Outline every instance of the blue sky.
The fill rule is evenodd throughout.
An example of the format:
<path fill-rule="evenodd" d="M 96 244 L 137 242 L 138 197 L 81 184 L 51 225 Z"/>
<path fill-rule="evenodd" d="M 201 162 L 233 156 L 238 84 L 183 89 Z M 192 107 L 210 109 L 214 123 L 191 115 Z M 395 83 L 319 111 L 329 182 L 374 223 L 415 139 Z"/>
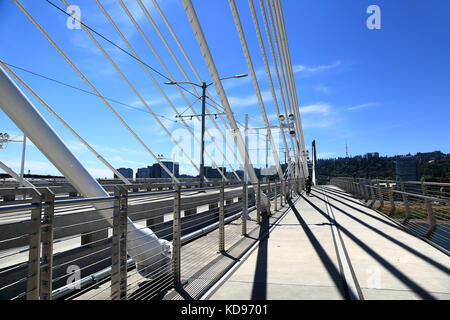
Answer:
<path fill-rule="evenodd" d="M 305 143 L 309 150 L 312 140 L 316 140 L 319 157 L 344 157 L 346 142 L 351 156 L 378 151 L 382 156 L 439 150 L 450 153 L 450 136 L 448 126 L 450 115 L 450 25 L 448 21 L 450 2 L 446 0 L 379 1 L 329 0 L 282 0 L 282 4 L 302 121 Z M 13 69 L 23 79 L 62 117 L 101 154 L 116 167 L 139 168 L 155 161 L 119 122 L 98 98 Z M 140 108 L 144 107 L 82 29 L 67 29 L 66 24 L 67 17 L 45 1 L 21 0 L 22 4 L 103 95 Z M 0 1 L 0 36 L 2 40 L 0 58 L 4 61 L 88 90 L 87 86 L 11 1 Z M 227 0 L 192 0 L 216 64 L 220 76 L 249 73 Z M 172 133 L 183 127 L 175 121 L 175 114 L 138 63 L 106 42 L 99 40 L 147 102 L 154 112 L 170 119 L 161 119 Z M 160 6 L 202 78 L 209 83 L 210 77 L 181 4 L 180 0 L 158 0 Z M 175 145 L 163 132 L 151 115 L 112 103 L 117 112 L 125 119 L 155 154 L 170 155 Z M 269 118 L 276 125 L 275 111 L 247 1 L 236 0 Z M 224 86 L 237 120 L 243 124 L 245 112 L 253 119 L 261 119 L 258 103 L 249 77 L 223 81 Z M 165 72 L 115 0 L 102 0 L 101 2 L 138 53 L 143 61 L 160 71 Z M 30 99 L 92 174 L 97 177 L 112 176 L 107 169 L 35 100 Z M 124 48 L 126 47 L 93 0 L 68 1 L 80 7 L 82 21 Z M 125 0 L 126 4 L 175 79 L 185 80 L 135 1 Z M 25 168 L 33 173 L 58 173 L 31 143 L 27 150 Z M 149 0 L 144 2 L 191 79 L 196 79 Z M 20 170 L 21 143 L 10 143 L 0 151 L 0 159 L 14 169 Z M 188 106 L 174 88 L 163 84 L 167 80 L 152 73 L 180 113 Z M 366 26 L 367 6 L 377 4 L 381 10 L 381 30 L 369 30 Z M 19 137 L 21 132 L 4 113 L 0 111 L 0 131 Z M 251 158 L 256 166 L 264 166 L 265 158 L 256 156 Z M 259 21 L 263 28 L 258 2 L 254 1 Z M 272 64 L 265 34 L 262 28 L 267 54 Z M 193 173 L 187 164 L 180 169 L 185 173 Z M 192 103 L 196 99 L 187 93 L 186 98 Z M 201 105 L 197 102 L 193 106 L 199 113 Z M 193 154 L 198 162 L 198 151 L 192 148 Z M 260 122 L 251 122 L 250 126 L 261 126 Z M 59 6 L 64 6 L 59 0 L 51 0 Z"/>

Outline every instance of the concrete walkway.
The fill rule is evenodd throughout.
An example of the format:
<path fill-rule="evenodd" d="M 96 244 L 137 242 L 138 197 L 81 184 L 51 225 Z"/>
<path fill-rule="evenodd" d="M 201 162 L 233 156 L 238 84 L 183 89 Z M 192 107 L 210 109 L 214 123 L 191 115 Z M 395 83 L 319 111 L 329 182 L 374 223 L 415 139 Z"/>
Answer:
<path fill-rule="evenodd" d="M 303 299 L 325 300 L 332 299 L 347 299 L 353 297 L 348 293 L 352 281 L 356 284 L 357 290 L 353 295 L 360 299 L 450 299 L 450 257 L 422 240 L 404 231 L 396 224 L 379 213 L 366 207 L 362 203 L 334 187 L 327 187 L 323 189 L 315 189 L 309 197 L 303 196 L 297 201 L 265 240 L 235 268 L 225 281 L 221 283 L 208 295 L 210 299 L 276 300 Z M 340 239 L 344 250 L 336 249 Z M 333 228 L 339 232 L 333 236 Z"/>

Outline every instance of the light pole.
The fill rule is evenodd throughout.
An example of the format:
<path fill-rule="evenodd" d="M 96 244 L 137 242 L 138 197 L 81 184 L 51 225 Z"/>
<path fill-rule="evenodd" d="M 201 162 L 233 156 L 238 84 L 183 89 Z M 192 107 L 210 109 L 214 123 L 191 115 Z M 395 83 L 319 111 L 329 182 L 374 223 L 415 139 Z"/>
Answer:
<path fill-rule="evenodd" d="M 190 84 L 202 88 L 202 112 L 201 116 L 202 120 L 201 129 L 201 140 L 200 163 L 200 188 L 202 188 L 204 183 L 204 145 L 205 123 L 205 116 L 206 94 L 206 88 L 213 84 L 213 82 L 207 84 L 204 82 L 202 82 L 202 85 L 190 82 L 178 82 L 172 81 L 170 82 L 165 82 L 165 84 L 171 85 L 186 84 Z M 241 75 L 236 75 L 222 78 L 218 80 L 223 80 L 233 78 L 240 78 L 248 76 L 247 74 L 239 74 Z"/>

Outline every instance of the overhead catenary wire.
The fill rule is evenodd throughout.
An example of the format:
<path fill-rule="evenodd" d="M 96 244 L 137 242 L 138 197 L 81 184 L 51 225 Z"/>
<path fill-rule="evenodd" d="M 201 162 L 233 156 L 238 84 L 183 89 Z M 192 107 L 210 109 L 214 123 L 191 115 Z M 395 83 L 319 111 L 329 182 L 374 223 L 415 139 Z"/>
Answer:
<path fill-rule="evenodd" d="M 79 19 L 73 13 L 71 14 L 67 12 L 51 1 L 49 0 L 44 0 L 46 1 L 61 12 L 66 15 L 73 19 L 94 33 L 98 36 L 129 56 L 137 60 L 137 58 L 135 57 L 129 52 L 102 34 L 91 27 L 87 25 Z M 143 61 L 139 61 L 142 62 L 148 68 L 167 80 L 171 80 L 167 76 L 153 67 L 152 67 Z M 185 88 L 181 86 L 182 89 L 190 94 L 194 96 L 196 96 L 195 94 Z M 222 106 L 221 106 L 216 103 L 216 105 L 223 109 Z"/>
<path fill-rule="evenodd" d="M 198 167 L 195 164 L 191 158 L 173 136 L 169 130 L 165 126 L 153 112 L 146 102 L 129 80 L 112 59 L 109 55 L 93 36 L 91 32 L 86 27 L 82 25 L 83 29 L 95 44 L 105 57 L 119 74 L 133 92 L 152 115 L 154 118 L 163 129 L 169 137 L 191 163 L 196 170 L 199 171 Z M 165 170 L 169 175 L 178 182 L 178 180 L 172 172 L 156 157 L 154 157 L 158 162 L 161 166 L 164 166 Z M 64 0 L 60 0 L 68 7 L 69 7 L 68 3 Z"/>
<path fill-rule="evenodd" d="M 185 79 L 189 84 L 195 94 L 200 98 L 200 96 L 197 92 L 194 85 L 191 82 L 189 78 L 176 57 L 156 24 L 145 7 L 141 0 L 137 0 L 139 5 L 147 19 L 150 23 L 160 39 L 163 43 L 165 47 L 172 59 L 175 63 L 183 75 Z M 238 180 L 240 182 L 240 178 L 229 161 L 226 156 L 219 147 L 207 128 L 206 128 L 205 132 L 211 139 L 217 148 L 217 151 L 222 155 L 224 159 L 227 163 Z M 174 81 L 172 76 L 163 63 L 162 60 L 157 57 L 159 62 L 163 67 L 171 79 L 171 81 Z M 191 106 L 189 107 L 195 116 L 197 120 L 201 120 L 194 109 Z M 181 95 L 187 104 L 189 104 L 184 94 L 180 90 L 180 89 L 177 83 L 177 88 L 180 92 Z M 212 122 L 215 124 L 215 121 L 211 114 L 209 116 Z M 216 125 L 216 130 L 217 128 L 223 138 L 225 138 L 222 133 Z M 209 109 L 205 111 L 209 114 Z M 232 150 L 233 156 L 234 154 L 234 150 Z M 122 4 L 121 0 L 118 1 Z M 143 33 L 140 34 L 144 37 Z M 219 171 L 222 175 L 223 176 L 222 172 Z M 213 162 L 213 166 L 215 165 Z"/>
<path fill-rule="evenodd" d="M 198 82 L 202 82 L 201 78 L 190 60 L 188 55 L 184 49 L 166 18 L 156 1 L 152 0 L 154 6 L 159 14 L 184 57 L 194 74 Z M 205 105 L 206 109 L 207 114 L 208 113 L 211 120 L 216 129 L 220 132 L 228 148 L 231 152 L 234 158 L 239 161 L 235 153 L 233 148 L 223 134 L 207 107 Z M 219 112 L 218 115 L 225 127 L 225 130 L 229 128 L 226 122 L 219 111 L 216 106 L 217 104 L 212 98 L 206 88 L 206 97 L 214 103 L 212 105 L 216 111 Z M 186 74 L 183 68 L 180 66 L 178 61 L 175 56 L 170 50 L 169 52 L 187 81 L 192 82 Z M 152 25 L 158 33 L 158 35 L 161 34 L 161 40 L 165 39 L 160 32 L 156 24 L 152 23 Z M 195 93 L 195 94 L 199 96 L 194 86 L 190 84 L 191 87 Z M 168 49 L 171 47 L 167 45 Z M 221 107 L 222 111 L 224 109 Z"/>
<path fill-rule="evenodd" d="M 0 65 L 12 76 L 34 97 L 62 124 L 84 145 L 106 166 L 123 181 L 127 186 L 133 184 L 127 179 L 117 170 L 105 159 L 85 140 L 66 122 L 62 118 L 33 90 L 20 78 L 0 60 Z"/>
<path fill-rule="evenodd" d="M 213 80 L 214 86 L 227 116 L 228 121 L 230 125 L 234 139 L 241 157 L 246 168 L 250 179 L 253 183 L 257 183 L 258 179 L 256 175 L 250 159 L 249 159 L 241 133 L 237 125 L 228 100 L 223 87 L 220 81 L 218 73 L 201 27 L 194 9 L 191 0 L 182 0 L 183 6 L 186 13 L 205 62 L 208 68 L 210 75 Z M 249 161 L 245 161 L 246 158 Z"/>
<path fill-rule="evenodd" d="M 162 61 L 159 56 L 154 49 L 131 14 L 126 6 L 123 1 L 119 0 L 119 2 L 126 14 L 145 41 L 157 59 L 169 76 L 172 82 L 173 80 L 169 72 Z M 152 80 L 155 85 L 164 97 L 181 121 L 186 127 L 194 139 L 196 141 L 201 144 L 200 140 L 196 136 L 187 124 L 183 118 L 180 118 L 180 114 L 171 101 L 164 92 L 164 91 L 155 80 L 148 71 L 142 63 L 141 65 L 144 69 Z M 96 0 L 97 5 L 98 5 L 108 20 L 113 26 L 122 39 L 133 54 L 137 56 L 137 54 L 128 41 L 119 30 L 117 26 L 98 1 Z M 177 85 L 179 92 L 182 96 L 187 104 L 189 105 L 189 103 L 184 95 Z M 210 159 L 215 166 L 215 163 L 210 154 L 206 151 L 205 153 Z M 227 182 L 228 180 L 220 169 L 217 170 Z M 200 172 L 200 169 L 197 170 Z M 191 106 L 191 110 L 193 110 Z"/>
<path fill-rule="evenodd" d="M 58 52 L 66 61 L 78 74 L 88 85 L 100 98 L 107 107 L 132 134 L 138 141 L 150 154 L 160 165 L 168 174 L 171 177 L 178 183 L 179 181 L 172 173 L 159 159 L 142 140 L 131 128 L 126 122 L 115 110 L 103 97 L 98 91 L 84 75 L 75 65 L 68 57 L 50 37 L 37 22 L 20 3 L 16 0 L 12 0 L 15 4 L 33 24 Z"/>

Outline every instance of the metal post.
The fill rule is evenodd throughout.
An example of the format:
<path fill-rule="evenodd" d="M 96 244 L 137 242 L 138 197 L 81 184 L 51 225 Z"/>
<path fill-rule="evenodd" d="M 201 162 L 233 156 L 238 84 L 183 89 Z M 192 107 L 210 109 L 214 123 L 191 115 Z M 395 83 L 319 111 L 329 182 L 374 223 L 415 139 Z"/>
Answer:
<path fill-rule="evenodd" d="M 436 220 L 433 211 L 432 207 L 432 203 L 430 199 L 425 199 L 425 203 L 427 211 L 427 214 L 430 226 L 429 229 L 424 237 L 431 238 L 433 234 L 437 227 Z"/>
<path fill-rule="evenodd" d="M 261 221 L 261 185 L 259 180 L 258 179 L 257 188 L 256 202 L 257 208 L 257 223 L 260 223 Z"/>
<path fill-rule="evenodd" d="M 275 180 L 274 191 L 275 195 L 274 202 L 274 207 L 275 211 L 278 211 L 277 204 L 278 197 L 277 190 L 277 183 Z"/>
<path fill-rule="evenodd" d="M 394 216 L 396 208 L 395 209 L 395 204 L 393 191 L 388 182 L 388 193 L 390 205 L 391 209 L 390 208 L 389 216 Z"/>
<path fill-rule="evenodd" d="M 26 146 L 26 137 L 24 134 L 23 141 L 22 155 L 21 164 L 20 174 L 19 187 L 21 188 L 23 187 L 24 171 L 25 156 Z M 23 200 L 25 200 L 25 196 L 24 195 Z"/>
<path fill-rule="evenodd" d="M 269 205 L 269 210 L 268 212 L 270 216 L 270 211 L 271 195 L 271 188 L 272 190 L 270 180 L 268 180 L 267 193 L 267 197 Z M 276 199 L 275 200 L 276 202 Z"/>
<path fill-rule="evenodd" d="M 248 201 L 247 184 L 244 180 L 243 182 L 243 186 L 242 205 L 242 214 L 241 218 L 242 220 L 242 235 L 245 235 L 247 232 L 247 228 L 246 221 L 247 223 L 248 205 Z"/>
<path fill-rule="evenodd" d="M 119 187 L 115 187 L 114 192 L 115 200 L 114 198 L 113 221 L 112 248 L 111 273 L 111 300 L 120 300 L 120 203 L 120 198 L 121 192 Z"/>
<path fill-rule="evenodd" d="M 224 217 L 225 195 L 224 188 L 224 184 L 222 183 L 220 187 L 219 208 L 219 252 L 221 252 L 225 251 L 225 242 Z"/>
<path fill-rule="evenodd" d="M 44 201 L 46 205 L 44 212 L 41 231 L 42 233 L 41 237 L 42 245 L 42 258 L 40 274 L 40 296 L 41 300 L 52 300 L 53 258 L 53 233 L 54 211 L 54 202 L 55 196 L 53 192 L 48 188 L 47 188 L 44 194 Z"/>
<path fill-rule="evenodd" d="M 201 141 L 201 145 L 200 166 L 200 188 L 204 187 L 203 186 L 204 180 L 204 144 L 205 124 L 205 108 L 206 90 L 207 86 L 205 82 L 203 82 L 202 85 L 202 124 Z"/>
<path fill-rule="evenodd" d="M 373 185 L 372 181 L 370 184 L 370 188 L 372 199 L 372 201 L 370 205 L 368 206 L 373 209 L 376 202 L 376 198 L 375 189 L 374 191 L 375 187 Z"/>
<path fill-rule="evenodd" d="M 411 217 L 411 213 L 408 200 L 408 197 L 405 191 L 405 189 L 403 181 L 400 181 L 400 185 L 402 193 L 402 199 L 404 204 L 405 210 L 405 217 L 402 223 L 406 225 L 410 219 Z"/>
<path fill-rule="evenodd" d="M 376 181 L 378 194 L 380 202 L 380 207 L 379 205 L 378 210 L 380 210 L 381 211 L 384 206 L 384 201 L 382 193 L 381 186 L 378 179 Z"/>
<path fill-rule="evenodd" d="M 177 184 L 175 187 L 174 200 L 173 225 L 173 249 L 172 258 L 173 266 L 174 282 L 175 288 L 181 284 L 181 196 L 180 185 Z"/>
<path fill-rule="evenodd" d="M 120 300 L 127 300 L 127 232 L 128 204 L 128 190 L 122 187 L 121 186 L 121 190 L 120 207 L 120 244 L 119 261 L 120 273 Z"/>
<path fill-rule="evenodd" d="M 34 207 L 31 211 L 30 231 L 29 242 L 29 257 L 28 262 L 27 285 L 27 291 L 26 296 L 27 300 L 39 300 L 40 272 L 41 236 L 41 228 L 42 196 L 35 188 L 32 192 L 32 203 Z"/>

